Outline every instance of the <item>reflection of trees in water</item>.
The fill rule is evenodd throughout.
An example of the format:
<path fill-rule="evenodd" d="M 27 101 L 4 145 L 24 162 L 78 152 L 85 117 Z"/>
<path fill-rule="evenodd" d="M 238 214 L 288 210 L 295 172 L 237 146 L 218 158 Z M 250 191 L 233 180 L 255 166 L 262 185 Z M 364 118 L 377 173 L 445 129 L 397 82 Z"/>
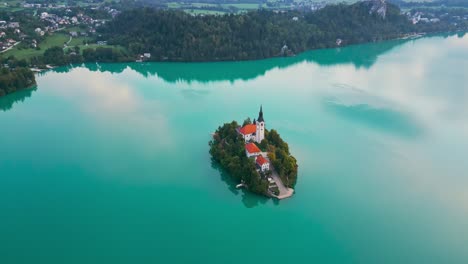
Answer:
<path fill-rule="evenodd" d="M 20 90 L 2 97 L 0 97 L 0 110 L 5 112 L 11 109 L 15 103 L 22 102 L 28 98 L 31 97 L 32 93 L 37 89 L 35 86 L 34 88 L 30 88 L 22 90 Z"/>
<path fill-rule="evenodd" d="M 336 115 L 339 117 L 365 125 L 372 128 L 378 129 L 386 133 L 389 133 L 403 137 L 410 138 L 414 138 L 420 136 L 423 131 L 422 127 L 408 114 L 390 109 L 378 108 L 374 108 L 366 104 L 352 105 L 345 105 L 329 101 L 324 103 L 324 107 L 327 111 Z"/>
<path fill-rule="evenodd" d="M 203 82 L 224 81 L 249 80 L 265 74 L 266 72 L 276 68 L 286 68 L 299 63 L 306 62 L 315 63 L 324 66 L 330 66 L 344 64 L 351 64 L 358 68 L 371 68 L 376 62 L 378 57 L 396 47 L 412 40 L 394 40 L 384 42 L 363 44 L 334 49 L 315 50 L 303 53 L 293 57 L 281 57 L 262 60 L 250 61 L 224 62 L 183 63 L 169 62 L 133 63 L 105 63 L 101 64 L 93 63 L 89 63 L 85 65 L 90 71 L 95 71 L 116 73 L 120 73 L 126 69 L 129 68 L 137 72 L 146 77 L 151 76 L 157 76 L 168 82 L 186 81 L 187 82 Z M 68 71 L 71 67 L 61 67 L 54 71 L 61 72 Z"/>
<path fill-rule="evenodd" d="M 231 191 L 233 194 L 238 195 L 239 193 L 239 189 L 236 188 L 237 183 L 228 175 L 226 171 L 222 169 L 218 163 L 212 159 L 211 160 L 211 167 L 219 171 L 221 176 L 221 180 L 227 184 L 229 191 Z"/>
<path fill-rule="evenodd" d="M 220 172 L 221 180 L 226 183 L 230 192 L 237 196 L 240 193 L 242 193 L 242 203 L 243 203 L 245 207 L 250 208 L 256 207 L 260 204 L 264 204 L 268 202 L 269 198 L 254 194 L 243 188 L 241 189 L 237 189 L 236 186 L 238 183 L 233 180 L 220 166 L 217 162 L 211 160 L 211 165 L 212 167 Z M 274 203 L 277 204 L 279 203 Z"/>

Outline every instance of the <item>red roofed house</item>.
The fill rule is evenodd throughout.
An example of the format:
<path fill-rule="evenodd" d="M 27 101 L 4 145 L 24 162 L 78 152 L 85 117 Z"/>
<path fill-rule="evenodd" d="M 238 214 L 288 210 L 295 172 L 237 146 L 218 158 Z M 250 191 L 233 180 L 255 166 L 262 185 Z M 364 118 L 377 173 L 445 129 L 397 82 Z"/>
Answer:
<path fill-rule="evenodd" d="M 257 156 L 261 154 L 261 150 L 259 149 L 255 143 L 249 143 L 245 145 L 246 153 L 247 157 Z"/>
<path fill-rule="evenodd" d="M 239 129 L 240 134 L 241 134 L 246 142 L 251 140 L 255 135 L 256 129 L 256 125 L 254 124 L 248 124 L 243 127 Z"/>
<path fill-rule="evenodd" d="M 269 170 L 269 165 L 270 165 L 267 159 L 265 159 L 262 155 L 258 155 L 256 159 L 256 163 L 259 168 L 260 166 L 261 171 L 263 172 Z"/>
<path fill-rule="evenodd" d="M 262 106 L 261 106 L 258 118 L 257 120 L 253 119 L 253 124 L 248 124 L 243 127 L 239 129 L 239 132 L 243 137 L 246 142 L 252 140 L 258 143 L 260 143 L 264 138 L 265 123 L 263 117 L 263 115 Z"/>

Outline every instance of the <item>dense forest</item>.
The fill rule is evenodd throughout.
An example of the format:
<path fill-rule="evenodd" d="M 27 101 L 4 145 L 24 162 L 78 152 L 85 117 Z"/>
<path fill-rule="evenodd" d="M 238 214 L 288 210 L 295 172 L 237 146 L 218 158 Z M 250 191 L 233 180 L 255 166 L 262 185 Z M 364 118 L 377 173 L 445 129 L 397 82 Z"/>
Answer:
<path fill-rule="evenodd" d="M 125 10 L 103 26 L 97 28 L 98 32 L 94 41 L 107 41 L 108 46 L 98 47 L 72 47 L 65 49 L 54 47 L 46 49 L 43 54 L 28 59 L 28 65 L 45 69 L 47 64 L 56 66 L 86 62 L 126 62 L 141 59 L 143 54 L 148 53 L 152 55 L 142 59 L 152 61 L 213 61 L 262 59 L 278 56 L 290 56 L 307 50 L 332 47 L 397 38 L 408 34 L 422 32 L 445 32 L 468 28 L 468 21 L 463 21 L 456 25 L 452 21 L 441 19 L 440 23 L 420 23 L 414 26 L 407 15 L 403 15 L 398 7 L 387 3 L 385 18 L 376 13 L 369 12 L 372 8 L 371 2 L 360 2 L 353 4 L 330 5 L 313 12 L 291 11 L 279 12 L 260 10 L 237 14 L 195 16 L 181 11 L 140 8 Z"/>
<path fill-rule="evenodd" d="M 403 34 L 415 31 L 415 28 L 396 6 L 388 4 L 387 14 L 385 19 L 376 14 L 369 14 L 370 7 L 368 2 L 361 2 L 351 5 L 341 4 L 328 6 L 315 12 L 300 12 L 296 11 L 278 12 L 259 10 L 237 15 L 233 14 L 218 16 L 195 16 L 182 12 L 142 8 L 123 12 L 99 30 L 103 40 L 107 40 L 109 44 L 124 46 L 130 54 L 152 53 L 151 60 L 187 61 L 240 60 L 266 58 L 276 56 L 295 54 L 306 50 L 320 48 L 335 47 L 337 39 L 342 39 L 342 45 L 395 38 Z"/>
<path fill-rule="evenodd" d="M 0 97 L 10 93 L 26 88 L 31 88 L 36 84 L 35 79 L 34 73 L 28 68 L 22 67 L 17 67 L 13 69 L 1 66 L 0 71 Z"/>

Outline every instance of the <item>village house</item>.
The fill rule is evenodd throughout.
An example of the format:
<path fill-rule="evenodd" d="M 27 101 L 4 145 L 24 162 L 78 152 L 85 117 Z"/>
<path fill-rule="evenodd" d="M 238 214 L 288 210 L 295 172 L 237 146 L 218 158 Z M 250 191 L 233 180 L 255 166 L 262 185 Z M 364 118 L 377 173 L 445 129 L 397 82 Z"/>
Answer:
<path fill-rule="evenodd" d="M 256 158 L 256 164 L 261 171 L 264 172 L 269 170 L 270 168 L 270 164 L 267 159 L 265 159 L 262 155 L 258 155 Z"/>
<path fill-rule="evenodd" d="M 239 132 L 243 137 L 245 141 L 246 142 L 250 141 L 255 136 L 256 132 L 256 125 L 254 124 L 248 124 L 239 129 Z"/>
<path fill-rule="evenodd" d="M 245 145 L 246 155 L 246 156 L 250 158 L 251 157 L 257 156 L 261 154 L 261 151 L 255 143 L 252 142 Z"/>
<path fill-rule="evenodd" d="M 20 27 L 19 22 L 10 22 L 8 25 L 9 28 L 19 28 Z"/>

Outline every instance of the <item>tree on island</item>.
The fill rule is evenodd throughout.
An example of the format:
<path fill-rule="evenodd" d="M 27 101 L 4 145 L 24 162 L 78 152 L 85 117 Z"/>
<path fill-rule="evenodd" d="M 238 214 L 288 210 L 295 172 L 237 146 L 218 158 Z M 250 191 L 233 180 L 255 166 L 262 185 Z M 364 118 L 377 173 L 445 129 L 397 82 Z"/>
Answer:
<path fill-rule="evenodd" d="M 297 181 L 298 166 L 296 160 L 290 153 L 288 144 L 284 142 L 276 130 L 273 129 L 269 131 L 267 129 L 265 132 L 265 139 L 261 142 L 260 146 L 265 147 L 269 154 L 268 156 L 273 166 L 277 171 L 281 179 L 286 186 L 292 188 L 294 187 Z"/>

